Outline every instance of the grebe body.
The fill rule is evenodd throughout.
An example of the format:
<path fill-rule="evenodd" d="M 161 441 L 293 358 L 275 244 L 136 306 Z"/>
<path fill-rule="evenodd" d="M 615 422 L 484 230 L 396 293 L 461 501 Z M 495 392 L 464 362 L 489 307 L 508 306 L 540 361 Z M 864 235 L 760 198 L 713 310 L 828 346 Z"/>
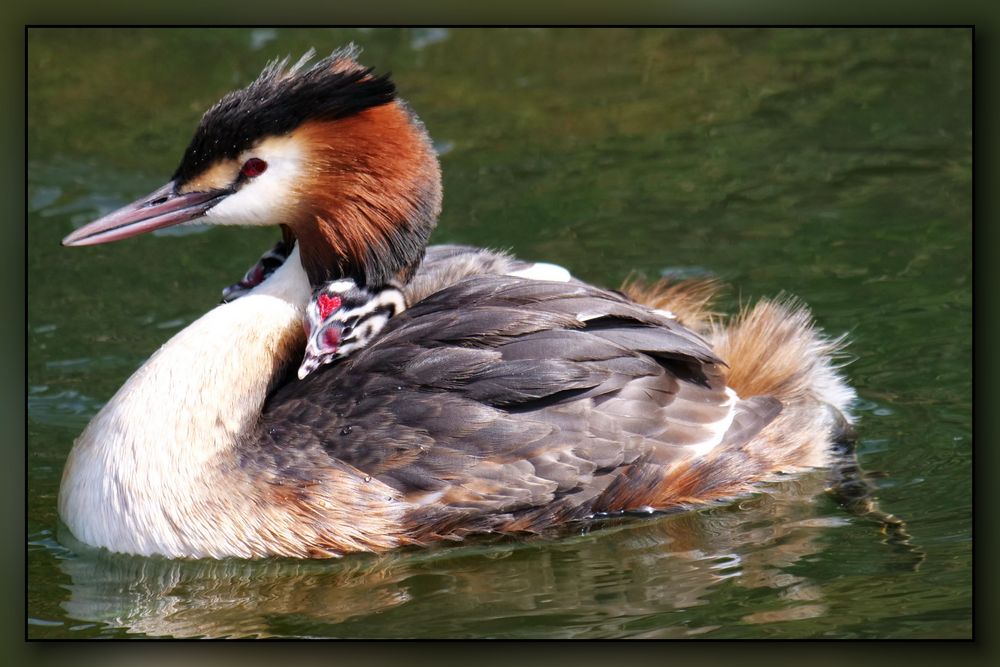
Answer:
<path fill-rule="evenodd" d="M 205 114 L 170 184 L 66 237 L 67 246 L 102 243 L 194 219 L 222 225 L 279 225 L 285 252 L 229 290 L 224 302 L 169 340 L 123 385 L 78 438 L 67 462 L 59 497 L 59 514 L 78 540 L 115 551 L 176 557 L 327 557 L 456 539 L 479 533 L 535 533 L 590 517 L 691 507 L 743 494 L 771 473 L 828 464 L 831 442 L 847 430 L 852 393 L 831 362 L 839 343 L 823 338 L 802 308 L 766 301 L 726 326 L 706 323 L 700 290 L 631 287 L 622 294 L 583 284 L 563 269 L 469 248 L 425 246 L 441 206 L 440 172 L 422 123 L 395 95 L 391 81 L 357 65 L 354 52 L 341 50 L 315 64 L 275 62 L 245 89 L 229 94 Z M 406 306 L 377 321 L 359 345 L 297 377 L 308 340 L 303 325 L 326 284 L 362 289 L 370 298 L 397 289 Z"/>

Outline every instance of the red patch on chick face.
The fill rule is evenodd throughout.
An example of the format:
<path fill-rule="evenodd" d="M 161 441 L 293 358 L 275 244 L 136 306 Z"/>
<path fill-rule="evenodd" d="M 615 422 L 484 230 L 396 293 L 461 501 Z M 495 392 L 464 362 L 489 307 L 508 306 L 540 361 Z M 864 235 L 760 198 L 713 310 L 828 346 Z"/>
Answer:
<path fill-rule="evenodd" d="M 340 308 L 342 302 L 340 296 L 331 296 L 323 294 L 318 297 L 317 302 L 321 318 L 324 319 L 328 318 L 334 310 Z"/>

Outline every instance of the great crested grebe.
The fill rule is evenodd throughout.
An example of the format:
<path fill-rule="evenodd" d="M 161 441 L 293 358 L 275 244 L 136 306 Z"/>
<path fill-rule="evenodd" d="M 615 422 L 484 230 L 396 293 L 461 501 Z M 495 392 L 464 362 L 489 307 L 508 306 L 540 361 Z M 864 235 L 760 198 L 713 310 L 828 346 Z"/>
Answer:
<path fill-rule="evenodd" d="M 115 551 L 176 557 L 327 557 L 489 533 L 541 532 L 552 526 L 609 514 L 685 508 L 744 494 L 773 473 L 829 464 L 832 443 L 849 429 L 848 406 L 854 395 L 831 363 L 837 345 L 814 330 L 805 309 L 764 301 L 726 327 L 704 322 L 705 291 L 630 286 L 624 295 L 583 284 L 558 267 L 535 267 L 503 255 L 459 247 L 425 248 L 441 205 L 439 165 L 422 124 L 400 99 L 390 80 L 358 65 L 353 50 L 342 50 L 314 64 L 273 62 L 250 86 L 227 95 L 204 115 L 171 181 L 159 190 L 68 235 L 65 245 L 100 244 L 195 219 L 222 225 L 281 225 L 283 239 L 271 261 L 229 291 L 230 302 L 219 305 L 170 339 L 118 390 L 76 441 L 66 464 L 59 496 L 59 514 L 78 540 Z M 408 304 L 361 348 L 297 381 L 294 374 L 304 355 L 303 316 L 315 288 L 343 278 L 372 294 L 399 284 Z"/>

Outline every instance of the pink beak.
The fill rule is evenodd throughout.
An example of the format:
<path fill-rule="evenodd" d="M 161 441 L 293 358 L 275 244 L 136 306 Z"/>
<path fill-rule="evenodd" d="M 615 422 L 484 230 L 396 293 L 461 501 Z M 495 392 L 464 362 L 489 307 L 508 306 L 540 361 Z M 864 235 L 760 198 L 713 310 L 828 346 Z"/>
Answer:
<path fill-rule="evenodd" d="M 62 240 L 63 246 L 77 246 L 94 245 L 116 241 L 199 218 L 225 197 L 231 194 L 231 190 L 215 190 L 178 194 L 175 189 L 175 183 L 171 181 L 153 192 L 107 215 L 76 230 Z"/>

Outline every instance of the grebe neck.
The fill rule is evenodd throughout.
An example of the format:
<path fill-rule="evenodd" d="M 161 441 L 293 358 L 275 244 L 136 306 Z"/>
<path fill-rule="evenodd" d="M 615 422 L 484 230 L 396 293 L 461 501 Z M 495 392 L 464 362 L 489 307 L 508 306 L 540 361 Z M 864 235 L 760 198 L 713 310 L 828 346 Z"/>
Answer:
<path fill-rule="evenodd" d="M 302 314 L 311 293 L 297 248 L 272 276 L 244 297 L 216 307 L 171 338 L 129 378 L 78 438 L 67 462 L 59 497 L 60 513 L 70 530 L 85 543 L 143 554 L 160 553 L 165 555 L 191 553 L 185 537 L 201 529 L 225 531 L 225 527 L 198 526 L 199 517 L 211 516 L 198 508 L 219 491 L 212 489 L 242 437 L 254 427 L 270 388 L 300 361 L 303 347 Z M 219 547 L 226 552 L 223 535 Z"/>

